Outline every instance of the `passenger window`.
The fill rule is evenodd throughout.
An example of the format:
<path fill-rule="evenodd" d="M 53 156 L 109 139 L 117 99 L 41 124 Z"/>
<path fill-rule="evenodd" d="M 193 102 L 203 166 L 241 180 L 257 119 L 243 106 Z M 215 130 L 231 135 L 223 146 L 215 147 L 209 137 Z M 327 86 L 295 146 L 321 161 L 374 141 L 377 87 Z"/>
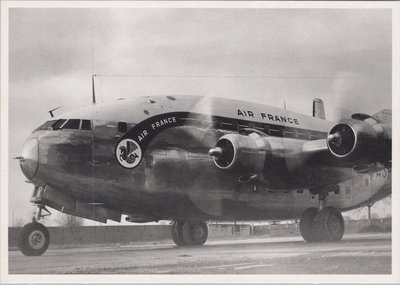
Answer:
<path fill-rule="evenodd" d="M 82 122 L 81 129 L 84 130 L 91 130 L 91 121 L 89 120 L 82 120 Z"/>
<path fill-rule="evenodd" d="M 118 131 L 122 133 L 126 133 L 127 131 L 127 123 L 125 122 L 118 122 Z"/>
<path fill-rule="evenodd" d="M 55 130 L 60 129 L 60 128 L 64 123 L 66 120 L 64 119 L 58 119 L 60 120 L 56 121 L 52 127 L 54 131 Z"/>
<path fill-rule="evenodd" d="M 78 130 L 80 125 L 80 120 L 78 119 L 71 119 L 67 121 L 63 127 L 62 125 L 62 129 L 74 129 Z"/>
<path fill-rule="evenodd" d="M 272 136 L 283 137 L 283 132 L 282 130 L 278 128 L 273 128 L 275 129 L 270 129 L 270 132 Z"/>

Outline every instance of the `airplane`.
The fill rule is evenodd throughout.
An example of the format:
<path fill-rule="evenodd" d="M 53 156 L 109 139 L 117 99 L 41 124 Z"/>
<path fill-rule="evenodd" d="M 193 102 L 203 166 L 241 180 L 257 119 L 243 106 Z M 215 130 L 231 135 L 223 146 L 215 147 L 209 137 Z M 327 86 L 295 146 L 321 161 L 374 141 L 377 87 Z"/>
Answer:
<path fill-rule="evenodd" d="M 372 115 L 357 113 L 336 123 L 326 120 L 322 99 L 314 99 L 312 117 L 275 107 L 238 100 L 195 96 L 141 96 L 131 99 L 121 98 L 110 103 L 94 103 L 90 106 L 53 117 L 33 131 L 24 144 L 19 161 L 23 173 L 34 186 L 31 201 L 36 207 L 31 223 L 26 224 L 19 233 L 18 244 L 22 253 L 29 256 L 42 255 L 50 244 L 49 231 L 39 221 L 49 214 L 47 206 L 61 212 L 104 223 L 108 220 L 120 222 L 122 215 L 126 215 L 126 221 L 139 223 L 171 219 L 171 236 L 176 246 L 190 246 L 203 245 L 208 238 L 208 220 L 240 221 L 300 219 L 299 228 L 305 242 L 336 242 L 342 239 L 344 232 L 343 212 L 371 204 L 391 195 L 391 110 L 387 109 Z"/>

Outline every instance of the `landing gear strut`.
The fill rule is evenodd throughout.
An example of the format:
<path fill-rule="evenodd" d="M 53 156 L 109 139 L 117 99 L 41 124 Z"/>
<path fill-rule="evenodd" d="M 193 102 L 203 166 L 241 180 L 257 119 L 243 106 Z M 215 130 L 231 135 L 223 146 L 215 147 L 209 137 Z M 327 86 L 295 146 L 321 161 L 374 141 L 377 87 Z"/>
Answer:
<path fill-rule="evenodd" d="M 18 246 L 20 250 L 24 255 L 29 256 L 37 256 L 41 255 L 46 251 L 49 246 L 50 242 L 50 236 L 48 230 L 43 224 L 36 222 L 42 219 L 46 216 L 50 215 L 50 213 L 45 207 L 45 205 L 36 202 L 40 199 L 41 192 L 40 190 L 41 186 L 37 188 L 35 188 L 31 201 L 34 201 L 35 205 L 37 208 L 32 217 L 32 222 L 25 225 L 21 230 L 18 236 Z"/>
<path fill-rule="evenodd" d="M 174 221 L 171 228 L 172 237 L 175 244 L 179 246 L 190 245 L 202 245 L 206 242 L 208 235 L 208 228 L 206 223 L 202 222 Z"/>

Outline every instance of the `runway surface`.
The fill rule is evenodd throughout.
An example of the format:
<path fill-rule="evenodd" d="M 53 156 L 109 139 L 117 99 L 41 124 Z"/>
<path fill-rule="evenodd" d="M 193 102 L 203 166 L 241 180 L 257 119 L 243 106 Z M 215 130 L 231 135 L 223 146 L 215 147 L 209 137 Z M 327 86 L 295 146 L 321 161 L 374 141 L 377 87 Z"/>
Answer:
<path fill-rule="evenodd" d="M 113 247 L 66 249 L 50 249 L 42 257 L 25 257 L 18 251 L 9 251 L 9 274 L 16 274 L 387 274 L 391 273 L 391 234 L 357 234 L 345 236 L 341 242 L 308 244 L 303 241 L 301 237 L 271 238 L 254 238 L 243 240 L 210 241 L 200 247 L 177 247 L 172 244 L 141 244 Z"/>

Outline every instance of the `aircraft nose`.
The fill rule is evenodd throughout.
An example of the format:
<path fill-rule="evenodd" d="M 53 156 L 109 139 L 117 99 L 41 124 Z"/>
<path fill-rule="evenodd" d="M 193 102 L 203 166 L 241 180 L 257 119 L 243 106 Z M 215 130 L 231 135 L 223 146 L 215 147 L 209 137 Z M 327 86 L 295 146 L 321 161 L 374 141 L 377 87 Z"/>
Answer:
<path fill-rule="evenodd" d="M 28 179 L 32 179 L 35 176 L 38 169 L 39 163 L 38 159 L 39 153 L 38 139 L 29 139 L 23 145 L 21 157 L 19 157 L 20 161 L 20 165 L 21 169 L 24 174 Z"/>

